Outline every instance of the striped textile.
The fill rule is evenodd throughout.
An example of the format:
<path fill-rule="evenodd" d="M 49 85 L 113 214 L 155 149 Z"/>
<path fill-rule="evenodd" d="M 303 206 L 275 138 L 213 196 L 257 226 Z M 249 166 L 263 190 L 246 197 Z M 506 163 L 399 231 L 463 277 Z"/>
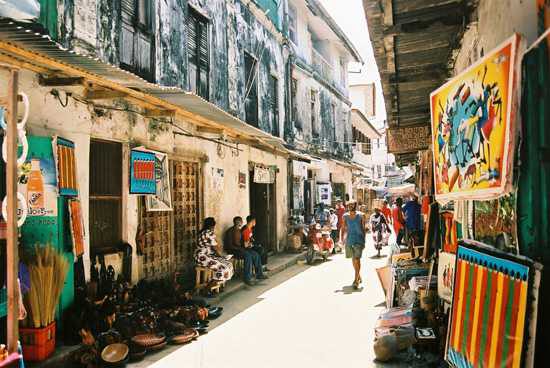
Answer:
<path fill-rule="evenodd" d="M 499 367 L 519 368 L 521 364 L 522 345 L 524 337 L 526 314 L 529 267 L 510 260 L 487 254 L 481 251 L 459 246 L 457 256 L 456 273 L 446 358 L 451 365 L 459 368 L 482 367 L 486 368 Z"/>
<path fill-rule="evenodd" d="M 63 138 L 57 137 L 55 150 L 56 154 L 59 194 L 65 196 L 78 196 L 78 187 L 76 173 L 75 144 L 73 142 Z"/>

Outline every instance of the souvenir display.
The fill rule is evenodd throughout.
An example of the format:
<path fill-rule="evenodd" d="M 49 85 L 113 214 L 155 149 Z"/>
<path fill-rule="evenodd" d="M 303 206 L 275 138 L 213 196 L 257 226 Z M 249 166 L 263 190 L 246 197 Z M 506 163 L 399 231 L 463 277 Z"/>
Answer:
<path fill-rule="evenodd" d="M 53 141 L 54 149 L 54 155 L 56 162 L 57 175 L 59 192 L 60 195 L 69 196 L 78 196 L 77 168 L 75 154 L 75 145 L 72 141 L 59 137 L 54 137 Z"/>
<path fill-rule="evenodd" d="M 528 344 L 526 332 L 532 318 L 528 302 L 535 278 L 534 263 L 526 258 L 501 252 L 477 242 L 462 242 L 458 247 L 453 297 L 447 342 L 446 360 L 454 367 L 523 367 L 525 354 Z M 535 291 L 539 287 L 535 285 Z"/>
<path fill-rule="evenodd" d="M 83 224 L 81 204 L 79 200 L 69 200 L 68 203 L 69 214 L 71 229 L 70 227 L 73 246 L 73 253 L 76 258 L 80 257 L 84 252 L 84 228 Z"/>
<path fill-rule="evenodd" d="M 439 88 L 430 95 L 433 152 L 434 156 L 435 194 L 437 200 L 445 201 L 452 199 L 484 199 L 495 198 L 509 191 L 512 177 L 511 173 L 516 138 L 515 125 L 517 102 L 515 97 L 517 50 L 520 36 L 514 35 L 486 56 Z"/>
<path fill-rule="evenodd" d="M 137 150 L 132 150 L 130 153 L 130 194 L 149 194 L 154 195 L 158 192 L 156 191 L 155 164 L 156 159 L 154 153 Z"/>

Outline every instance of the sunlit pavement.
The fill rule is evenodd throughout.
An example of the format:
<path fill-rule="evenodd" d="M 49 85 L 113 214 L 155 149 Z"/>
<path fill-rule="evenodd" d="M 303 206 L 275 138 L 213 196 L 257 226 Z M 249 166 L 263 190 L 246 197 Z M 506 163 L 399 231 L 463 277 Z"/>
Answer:
<path fill-rule="evenodd" d="M 230 296 L 222 303 L 225 309 L 223 319 L 213 322 L 211 331 L 194 342 L 171 352 L 163 352 L 150 356 L 138 366 L 165 367 L 219 367 L 232 368 L 331 367 L 375 367 L 373 348 L 373 328 L 380 310 L 384 308 L 384 295 L 374 269 L 387 263 L 386 257 L 375 258 L 376 251 L 369 242 L 363 254 L 362 263 L 363 290 L 355 291 L 350 287 L 353 277 L 352 263 L 341 254 L 334 256 L 326 263 L 318 262 L 314 266 L 298 265 L 272 277 L 261 285 L 250 288 Z M 384 256 L 390 248 L 386 247 L 381 251 Z"/>

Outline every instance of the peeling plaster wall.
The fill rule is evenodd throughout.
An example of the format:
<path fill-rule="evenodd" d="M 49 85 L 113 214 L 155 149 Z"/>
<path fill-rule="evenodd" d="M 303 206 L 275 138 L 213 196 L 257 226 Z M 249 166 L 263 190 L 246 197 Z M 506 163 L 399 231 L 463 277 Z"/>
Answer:
<path fill-rule="evenodd" d="M 250 213 L 249 192 L 249 177 L 245 188 L 238 188 L 238 172 L 248 173 L 249 160 L 267 165 L 276 165 L 278 169 L 276 191 L 278 249 L 282 250 L 286 241 L 287 207 L 287 159 L 244 145 L 238 146 L 243 150 L 237 157 L 233 156 L 229 148 L 223 150 L 222 155 L 218 154 L 217 144 L 194 138 L 174 136 L 171 125 L 128 112 L 97 109 L 71 99 L 66 107 L 62 107 L 57 99 L 50 94 L 51 88 L 41 87 L 38 83 L 38 76 L 31 72 L 23 71 L 20 77 L 20 90 L 28 94 L 30 102 L 30 113 L 27 125 L 27 135 L 51 136 L 58 135 L 74 141 L 76 145 L 76 158 L 79 195 L 81 201 L 85 232 L 85 247 L 84 262 L 86 277 L 89 278 L 90 253 L 89 244 L 89 150 L 91 139 L 98 139 L 121 142 L 126 153 L 131 147 L 142 145 L 154 150 L 168 153 L 170 158 L 179 157 L 205 157 L 207 161 L 203 167 L 203 190 L 204 217 L 215 216 L 218 223 L 217 234 L 221 238 L 224 230 L 231 226 L 232 218 L 238 215 L 245 217 Z M 135 241 L 138 223 L 138 196 L 130 195 L 127 189 L 123 193 L 123 237 L 133 248 L 132 282 L 136 282 L 140 277 L 142 258 L 135 253 Z M 212 169 L 224 168 L 224 185 L 221 191 L 213 187 Z M 128 107 L 125 101 L 118 100 L 101 103 L 119 108 Z M 0 73 L 0 88 L 6 89 L 8 81 L 6 73 Z M 195 127 L 184 121 L 175 121 L 178 125 L 189 131 L 194 131 Z M 123 165 L 123 172 L 128 172 L 128 167 Z M 114 264 L 115 269 L 120 269 L 121 264 Z M 77 94 L 81 94 L 82 90 L 73 90 Z M 65 92 L 60 92 L 63 100 Z"/>
<path fill-rule="evenodd" d="M 474 63 L 480 58 L 488 53 L 511 36 L 515 32 L 522 34 L 526 39 L 528 45 L 537 39 L 537 14 L 535 1 L 517 0 L 480 0 L 475 16 L 476 21 L 470 24 L 463 36 L 461 47 L 455 55 L 456 59 L 454 67 L 455 75 Z"/>

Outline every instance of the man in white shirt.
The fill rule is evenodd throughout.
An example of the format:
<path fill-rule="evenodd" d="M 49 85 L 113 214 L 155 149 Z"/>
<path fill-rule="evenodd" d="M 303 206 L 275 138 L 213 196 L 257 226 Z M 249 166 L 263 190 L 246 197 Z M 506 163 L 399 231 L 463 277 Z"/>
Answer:
<path fill-rule="evenodd" d="M 331 228 L 331 238 L 332 238 L 335 245 L 332 252 L 334 255 L 336 252 L 336 246 L 339 244 L 340 236 L 338 229 L 338 221 L 339 223 L 338 215 L 336 214 L 334 209 L 330 209 L 329 221 Z"/>

